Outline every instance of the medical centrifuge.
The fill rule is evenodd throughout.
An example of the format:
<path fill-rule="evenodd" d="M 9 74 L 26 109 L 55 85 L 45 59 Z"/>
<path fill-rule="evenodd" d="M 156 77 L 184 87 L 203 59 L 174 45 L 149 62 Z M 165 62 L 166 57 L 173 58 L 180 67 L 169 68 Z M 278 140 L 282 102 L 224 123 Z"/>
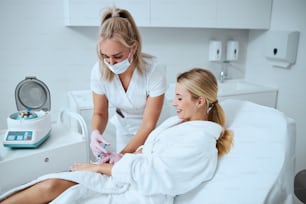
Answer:
<path fill-rule="evenodd" d="M 16 105 L 18 112 L 13 113 L 8 116 L 7 121 L 7 130 L 3 138 L 3 144 L 5 147 L 16 148 L 37 148 L 44 142 L 48 139 L 51 131 L 51 119 L 50 115 L 51 103 L 50 91 L 45 83 L 35 77 L 27 77 L 18 84 L 15 89 L 15 99 Z"/>

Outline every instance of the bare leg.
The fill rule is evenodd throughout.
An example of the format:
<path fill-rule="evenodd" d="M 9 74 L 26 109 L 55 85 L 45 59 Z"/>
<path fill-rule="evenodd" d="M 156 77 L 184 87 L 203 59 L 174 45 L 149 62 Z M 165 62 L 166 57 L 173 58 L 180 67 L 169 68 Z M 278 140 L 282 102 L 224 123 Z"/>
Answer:
<path fill-rule="evenodd" d="M 70 187 L 77 184 L 77 183 L 74 182 L 61 179 L 49 179 L 47 180 L 46 180 L 29 187 L 29 188 L 22 190 L 12 195 L 6 199 L 1 202 L 0 203 L 1 204 L 13 204 L 28 203 L 35 204 L 48 203 L 54 199 L 63 192 Z"/>

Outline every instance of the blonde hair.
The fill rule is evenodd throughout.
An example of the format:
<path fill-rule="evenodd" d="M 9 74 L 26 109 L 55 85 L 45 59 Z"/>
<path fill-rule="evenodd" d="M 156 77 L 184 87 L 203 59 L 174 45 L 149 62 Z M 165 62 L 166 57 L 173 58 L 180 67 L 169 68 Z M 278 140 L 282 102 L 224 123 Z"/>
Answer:
<path fill-rule="evenodd" d="M 133 57 L 133 62 L 135 63 L 136 67 L 140 73 L 143 73 L 146 65 L 147 64 L 143 57 L 147 58 L 151 58 L 153 56 L 146 54 L 142 53 L 142 46 L 141 37 L 140 33 L 132 16 L 127 10 L 121 9 L 114 7 L 112 7 L 107 9 L 104 13 L 102 17 L 97 44 L 97 52 L 100 62 L 100 66 L 104 67 L 102 74 L 104 78 L 108 80 L 112 80 L 114 76 L 114 73 L 110 71 L 104 63 L 104 59 L 101 50 L 100 45 L 103 40 L 108 39 L 112 39 L 117 41 L 128 48 L 131 48 L 136 42 L 137 46 L 136 52 Z"/>
<path fill-rule="evenodd" d="M 220 157 L 229 152 L 231 148 L 233 141 L 233 132 L 230 130 L 225 128 L 226 123 L 226 119 L 224 111 L 217 99 L 218 88 L 218 84 L 216 79 L 214 75 L 209 71 L 205 69 L 198 68 L 194 68 L 190 70 L 180 74 L 177 78 L 177 83 L 180 83 L 182 85 L 191 93 L 192 97 L 196 99 L 200 97 L 204 97 L 206 99 L 208 115 L 208 120 L 219 124 L 224 128 L 218 140 L 217 141 L 216 146 L 218 150 L 218 156 Z"/>

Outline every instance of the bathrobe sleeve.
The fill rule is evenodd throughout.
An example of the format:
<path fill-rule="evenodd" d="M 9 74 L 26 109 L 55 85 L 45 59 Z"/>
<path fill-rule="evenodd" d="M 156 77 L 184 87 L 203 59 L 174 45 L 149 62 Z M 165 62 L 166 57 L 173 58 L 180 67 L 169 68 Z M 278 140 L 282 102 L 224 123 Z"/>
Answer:
<path fill-rule="evenodd" d="M 221 129 L 220 126 L 214 126 L 215 128 L 208 126 L 199 130 L 184 126 L 180 129 L 176 129 L 176 132 L 167 131 L 152 150 L 151 154 L 127 154 L 118 162 L 113 166 L 112 175 L 115 181 L 131 184 L 138 190 L 147 195 L 167 194 L 173 196 L 186 193 L 194 188 L 203 182 L 210 180 L 214 174 L 217 163 L 216 136 L 220 134 Z"/>

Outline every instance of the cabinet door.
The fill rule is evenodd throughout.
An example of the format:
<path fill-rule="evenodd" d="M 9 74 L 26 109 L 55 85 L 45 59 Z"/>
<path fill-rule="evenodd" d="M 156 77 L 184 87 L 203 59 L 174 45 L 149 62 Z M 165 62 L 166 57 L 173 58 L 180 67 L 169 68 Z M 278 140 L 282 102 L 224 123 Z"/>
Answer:
<path fill-rule="evenodd" d="M 150 25 L 150 0 L 114 0 L 114 4 L 119 8 L 125 9 L 129 11 L 132 15 L 135 21 L 137 26 L 145 27 Z"/>
<path fill-rule="evenodd" d="M 270 26 L 270 21 L 272 5 L 272 0 L 218 0 L 217 21 L 217 27 L 224 28 L 236 28 L 257 29 L 268 29 Z"/>
<path fill-rule="evenodd" d="M 65 145 L 61 147 L 53 148 L 52 150 L 36 152 L 31 155 L 24 157 L 21 156 L 12 160 L 4 161 L 0 163 L 0 170 L 1 174 L 0 177 L 1 181 L 0 188 L 0 192 L 12 188 L 30 181 L 36 178 L 45 174 L 59 172 L 64 171 L 68 171 L 70 166 L 77 162 L 88 162 L 87 154 L 85 146 L 88 143 L 82 142 L 69 145 Z"/>
<path fill-rule="evenodd" d="M 102 7 L 108 4 L 111 4 L 112 0 L 107 0 L 103 1 L 103 4 L 101 0 L 92 0 L 88 1 L 84 0 L 65 0 L 65 5 L 64 9 L 65 13 L 65 25 L 70 26 L 99 26 L 102 12 Z"/>
<path fill-rule="evenodd" d="M 65 0 L 65 24 L 68 26 L 99 26 L 103 11 L 108 7 L 115 6 L 119 8 L 123 8 L 129 10 L 133 16 L 135 21 L 138 26 L 149 26 L 149 19 L 150 11 L 149 13 L 150 5 L 150 0 L 88 0 Z"/>
<path fill-rule="evenodd" d="M 156 27 L 215 27 L 216 23 L 216 2 L 218 1 L 212 0 L 188 0 L 190 1 L 182 0 L 151 0 L 151 26 Z"/>

